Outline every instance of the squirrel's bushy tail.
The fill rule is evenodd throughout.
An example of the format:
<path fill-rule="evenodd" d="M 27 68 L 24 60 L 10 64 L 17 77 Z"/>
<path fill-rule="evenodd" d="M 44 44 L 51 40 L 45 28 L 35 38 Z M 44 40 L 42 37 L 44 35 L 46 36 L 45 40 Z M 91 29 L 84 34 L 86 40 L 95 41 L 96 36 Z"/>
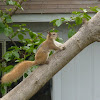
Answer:
<path fill-rule="evenodd" d="M 1 80 L 2 83 L 7 83 L 12 82 L 21 77 L 26 70 L 28 70 L 28 68 L 34 66 L 32 65 L 36 65 L 36 62 L 34 61 L 24 61 L 20 63 L 15 66 L 12 71 L 11 71 L 3 76 Z"/>

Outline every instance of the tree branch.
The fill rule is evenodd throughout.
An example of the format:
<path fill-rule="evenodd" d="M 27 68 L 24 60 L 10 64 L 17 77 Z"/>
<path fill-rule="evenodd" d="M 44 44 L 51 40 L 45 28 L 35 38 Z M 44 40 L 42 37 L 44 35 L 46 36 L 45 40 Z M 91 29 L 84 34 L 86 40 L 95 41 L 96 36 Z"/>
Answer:
<path fill-rule="evenodd" d="M 10 17 L 11 16 L 15 14 L 15 13 L 18 9 L 19 8 L 15 6 L 12 10 L 13 11 L 9 12 Z M 17 2 L 21 5 L 24 1 L 25 0 L 20 0 Z"/>
<path fill-rule="evenodd" d="M 15 42 L 8 36 L 8 37 L 15 46 L 17 46 Z"/>

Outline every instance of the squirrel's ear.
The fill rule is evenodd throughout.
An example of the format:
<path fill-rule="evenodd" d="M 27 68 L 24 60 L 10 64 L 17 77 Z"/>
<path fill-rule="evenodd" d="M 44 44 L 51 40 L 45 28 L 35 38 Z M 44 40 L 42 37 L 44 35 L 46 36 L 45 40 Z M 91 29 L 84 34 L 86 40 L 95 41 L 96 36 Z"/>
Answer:
<path fill-rule="evenodd" d="M 48 35 L 52 35 L 50 34 L 52 33 L 48 32 L 47 31 Z"/>

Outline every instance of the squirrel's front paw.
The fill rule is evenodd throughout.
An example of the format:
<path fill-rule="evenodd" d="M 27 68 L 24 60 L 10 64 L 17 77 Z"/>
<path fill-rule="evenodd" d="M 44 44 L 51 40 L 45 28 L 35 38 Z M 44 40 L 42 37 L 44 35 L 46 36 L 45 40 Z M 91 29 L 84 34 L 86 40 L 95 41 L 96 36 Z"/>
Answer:
<path fill-rule="evenodd" d="M 65 45 L 63 48 L 62 46 L 62 50 L 65 50 L 66 49 Z"/>
<path fill-rule="evenodd" d="M 63 46 L 59 48 L 62 50 L 65 50 L 66 48 L 67 47 Z"/>
<path fill-rule="evenodd" d="M 45 64 L 49 64 L 49 61 L 46 61 Z"/>

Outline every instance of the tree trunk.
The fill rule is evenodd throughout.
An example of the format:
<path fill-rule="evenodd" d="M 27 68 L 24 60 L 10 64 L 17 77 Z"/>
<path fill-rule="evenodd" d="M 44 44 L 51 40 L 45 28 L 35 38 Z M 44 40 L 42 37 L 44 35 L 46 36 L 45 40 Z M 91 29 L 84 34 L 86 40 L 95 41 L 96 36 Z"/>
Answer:
<path fill-rule="evenodd" d="M 3 97 L 0 100 L 27 100 L 33 96 L 40 88 L 44 86 L 45 83 L 49 80 L 60 70 L 70 61 L 81 51 L 90 44 L 96 41 L 99 41 L 100 39 L 99 40 L 100 34 L 100 12 L 98 12 L 94 17 L 83 25 L 82 26 L 79 30 L 74 36 L 64 43 L 64 44 L 66 48 L 65 50 L 57 52 L 50 57 L 49 60 L 49 64 L 47 65 L 43 65 L 38 68 L 34 71 L 25 79 L 18 85 L 12 90 Z"/>

